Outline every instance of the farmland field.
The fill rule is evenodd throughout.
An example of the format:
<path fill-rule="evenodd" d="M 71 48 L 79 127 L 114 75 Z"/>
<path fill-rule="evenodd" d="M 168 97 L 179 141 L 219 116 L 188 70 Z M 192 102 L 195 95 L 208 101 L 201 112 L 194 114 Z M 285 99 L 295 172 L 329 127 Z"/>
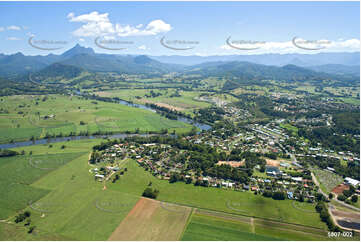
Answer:
<path fill-rule="evenodd" d="M 266 220 L 259 219 L 213 212 L 208 212 L 200 210 L 193 213 L 191 220 L 184 233 L 182 240 L 328 240 L 326 231 L 302 227 L 285 224 L 275 224 Z"/>
<path fill-rule="evenodd" d="M 115 132 L 134 131 L 138 128 L 140 132 L 153 131 L 159 131 L 165 128 L 179 132 L 183 132 L 191 129 L 190 125 L 177 121 L 167 119 L 153 112 L 123 105 L 98 101 L 92 101 L 77 97 L 68 97 L 60 95 L 34 96 L 25 95 L 21 96 L 13 96 L 1 98 L 0 105 L 0 131 L 2 134 L 0 138 L 0 143 L 21 140 L 26 140 L 32 137 L 37 138 L 45 137 L 48 135 L 68 135 L 72 132 L 77 134 L 81 132 L 85 133 L 89 133 L 109 131 Z"/>
<path fill-rule="evenodd" d="M 166 240 L 172 241 L 179 240 L 187 221 L 187 219 L 191 211 L 191 208 L 183 207 L 175 205 L 171 205 L 144 198 L 141 198 L 127 216 L 109 238 L 109 240 L 126 240 L 131 241 L 138 240 L 155 240 L 159 241 Z"/>
<path fill-rule="evenodd" d="M 160 90 L 155 89 L 153 93 L 158 93 L 162 95 L 155 97 L 150 97 L 150 91 L 146 89 L 134 89 L 132 90 L 121 90 L 107 91 L 97 92 L 98 95 L 106 97 L 117 97 L 127 101 L 131 101 L 135 103 L 143 104 L 148 103 L 152 103 L 161 106 L 191 114 L 191 111 L 196 109 L 203 108 L 210 106 L 210 104 L 206 102 L 200 101 L 196 99 L 201 94 L 200 92 L 180 91 L 179 94 L 181 96 L 171 96 L 175 94 L 175 90 L 171 89 L 166 90 L 158 89 Z"/>

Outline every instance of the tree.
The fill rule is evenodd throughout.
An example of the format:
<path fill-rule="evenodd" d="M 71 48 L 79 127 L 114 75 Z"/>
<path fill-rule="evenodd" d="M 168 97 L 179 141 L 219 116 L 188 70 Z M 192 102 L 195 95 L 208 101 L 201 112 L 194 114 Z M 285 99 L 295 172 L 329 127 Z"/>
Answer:
<path fill-rule="evenodd" d="M 67 146 L 63 145 L 62 144 L 61 149 L 65 149 L 66 147 Z"/>
<path fill-rule="evenodd" d="M 333 199 L 334 195 L 331 193 L 330 192 L 328 196 L 330 200 Z"/>
<path fill-rule="evenodd" d="M 325 201 L 326 200 L 325 196 L 321 193 L 317 193 L 316 196 L 316 200 L 319 201 Z"/>
<path fill-rule="evenodd" d="M 274 192 L 272 196 L 273 199 L 278 200 L 283 200 L 287 197 L 286 196 L 284 192 L 276 191 L 278 192 Z"/>
<path fill-rule="evenodd" d="M 346 196 L 342 195 L 344 194 L 339 194 L 341 195 L 338 195 L 337 199 L 341 201 L 345 201 L 346 200 Z"/>
<path fill-rule="evenodd" d="M 352 203 L 356 203 L 358 200 L 358 196 L 357 195 L 353 195 L 351 198 Z"/>
<path fill-rule="evenodd" d="M 155 199 L 159 193 L 159 190 L 155 189 L 153 190 L 152 188 L 148 187 L 144 190 L 144 191 L 142 195 L 142 196 Z"/>
<path fill-rule="evenodd" d="M 33 232 L 35 230 L 36 226 L 31 226 L 28 231 L 29 234 Z"/>

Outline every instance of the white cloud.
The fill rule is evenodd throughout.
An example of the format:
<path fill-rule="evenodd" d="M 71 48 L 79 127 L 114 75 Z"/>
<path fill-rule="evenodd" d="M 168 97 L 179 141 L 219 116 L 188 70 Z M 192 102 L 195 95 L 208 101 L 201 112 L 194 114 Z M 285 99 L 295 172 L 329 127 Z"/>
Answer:
<path fill-rule="evenodd" d="M 138 49 L 143 50 L 149 49 L 144 45 L 142 45 L 138 47 Z"/>
<path fill-rule="evenodd" d="M 0 27 L 0 32 L 4 31 L 6 29 L 4 27 Z"/>
<path fill-rule="evenodd" d="M 20 38 L 14 37 L 7 37 L 7 40 L 13 41 L 22 40 Z"/>
<path fill-rule="evenodd" d="M 325 52 L 323 51 L 332 52 L 349 52 L 360 51 L 360 40 L 356 39 L 349 39 L 347 40 L 343 39 L 338 39 L 337 41 L 325 40 L 327 39 L 317 41 L 322 44 L 308 43 L 302 43 L 304 39 L 298 37 L 296 43 L 301 43 L 303 44 L 298 45 L 310 48 L 323 46 L 321 47 L 325 47 L 319 50 L 305 50 L 297 47 L 293 44 L 292 40 L 288 41 L 278 42 L 266 42 L 263 44 L 253 45 L 254 48 L 256 46 L 260 48 L 253 50 L 247 50 L 241 51 L 231 47 L 227 44 L 221 45 L 219 48 L 223 50 L 225 54 L 233 54 L 237 53 L 252 54 L 277 53 L 283 54 L 288 53 L 310 53 L 310 51 L 315 52 Z M 243 44 L 241 45 L 233 44 L 237 47 L 252 47 L 252 45 L 247 45 Z"/>
<path fill-rule="evenodd" d="M 14 30 L 18 31 L 21 30 L 21 27 L 13 25 L 10 26 L 9 27 L 8 25 L 7 30 Z"/>
<path fill-rule="evenodd" d="M 79 39 L 80 42 L 84 42 L 86 40 L 82 38 Z"/>
<path fill-rule="evenodd" d="M 95 11 L 90 13 L 77 16 L 73 13 L 68 13 L 67 17 L 70 22 L 75 22 L 82 23 L 82 26 L 74 31 L 73 30 L 73 35 L 80 37 L 91 37 L 111 35 L 117 35 L 122 37 L 129 36 L 137 36 L 156 35 L 160 33 L 164 33 L 169 31 L 172 29 L 171 25 L 166 23 L 162 19 L 154 20 L 147 24 L 145 28 L 143 28 L 143 24 L 139 24 L 135 26 L 128 25 L 124 25 L 117 23 L 112 23 L 109 18 L 109 14 L 105 13 L 101 14 Z"/>

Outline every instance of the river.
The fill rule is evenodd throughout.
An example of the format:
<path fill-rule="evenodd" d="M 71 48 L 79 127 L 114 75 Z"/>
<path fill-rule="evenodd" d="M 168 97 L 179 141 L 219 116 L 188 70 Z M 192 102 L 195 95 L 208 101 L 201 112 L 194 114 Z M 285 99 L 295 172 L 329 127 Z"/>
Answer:
<path fill-rule="evenodd" d="M 52 138 L 40 139 L 32 141 L 26 141 L 16 142 L 10 143 L 0 144 L 0 149 L 7 149 L 19 147 L 29 146 L 33 145 L 46 144 L 61 142 L 72 140 L 90 139 L 103 138 L 103 137 L 110 138 L 123 138 L 136 135 L 143 136 L 149 136 L 155 134 L 135 134 L 117 133 L 119 134 L 105 135 L 101 135 L 79 136 L 71 136 Z M 210 125 L 199 123 L 187 118 L 183 117 L 178 117 L 178 121 L 186 123 L 193 125 L 201 130 L 207 130 L 212 129 Z M 144 105 L 131 103 L 121 100 L 123 101 L 119 101 L 119 104 L 144 109 L 149 111 L 156 112 L 157 111 L 149 107 Z M 81 93 L 77 92 L 78 95 L 81 95 Z"/>

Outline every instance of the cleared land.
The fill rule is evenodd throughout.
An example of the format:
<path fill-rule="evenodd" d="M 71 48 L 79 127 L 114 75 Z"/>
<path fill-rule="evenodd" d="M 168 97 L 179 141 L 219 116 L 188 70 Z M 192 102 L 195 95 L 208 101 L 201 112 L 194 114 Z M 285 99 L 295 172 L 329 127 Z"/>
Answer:
<path fill-rule="evenodd" d="M 172 241 L 179 240 L 184 228 L 192 208 L 190 208 L 167 204 L 163 204 L 158 201 L 142 198 L 141 198 L 127 216 L 120 224 L 116 230 L 112 234 L 109 239 L 117 241 L 122 240 L 132 241 L 137 240 L 155 240 L 160 241 L 165 240 Z"/>
<path fill-rule="evenodd" d="M 334 188 L 338 185 L 343 182 L 343 181 L 342 177 L 332 172 L 324 170 L 318 169 L 313 169 L 313 172 L 315 175 L 320 184 L 320 188 L 321 188 L 323 192 L 327 193 L 327 194 L 331 192 L 333 188 Z"/>
<path fill-rule="evenodd" d="M 100 96 L 111 97 L 117 97 L 127 101 L 132 101 L 132 102 L 141 104 L 150 103 L 156 104 L 160 106 L 175 110 L 180 111 L 191 114 L 193 110 L 210 106 L 211 104 L 203 101 L 199 101 L 198 98 L 201 92 L 185 91 L 180 91 L 179 94 L 181 96 L 171 96 L 175 94 L 175 89 L 161 90 L 163 89 L 153 89 L 154 93 L 158 93 L 162 95 L 155 97 L 150 97 L 150 90 L 144 89 L 135 89 L 133 90 L 121 90 L 107 91 L 97 92 L 96 94 Z"/>
<path fill-rule="evenodd" d="M 37 96 L 25 95 L 18 96 L 2 97 L 0 103 L 0 133 L 1 131 L 0 143 L 21 140 L 27 140 L 32 137 L 39 138 L 49 135 L 69 135 L 71 132 L 76 133 L 85 132 L 92 133 L 102 131 L 122 132 L 127 131 L 134 131 L 138 128 L 140 132 L 153 131 L 159 131 L 164 128 L 181 132 L 190 131 L 192 126 L 178 121 L 167 119 L 155 113 L 150 111 L 119 104 L 87 100 L 83 98 L 74 96 L 73 97 L 60 95 Z"/>

